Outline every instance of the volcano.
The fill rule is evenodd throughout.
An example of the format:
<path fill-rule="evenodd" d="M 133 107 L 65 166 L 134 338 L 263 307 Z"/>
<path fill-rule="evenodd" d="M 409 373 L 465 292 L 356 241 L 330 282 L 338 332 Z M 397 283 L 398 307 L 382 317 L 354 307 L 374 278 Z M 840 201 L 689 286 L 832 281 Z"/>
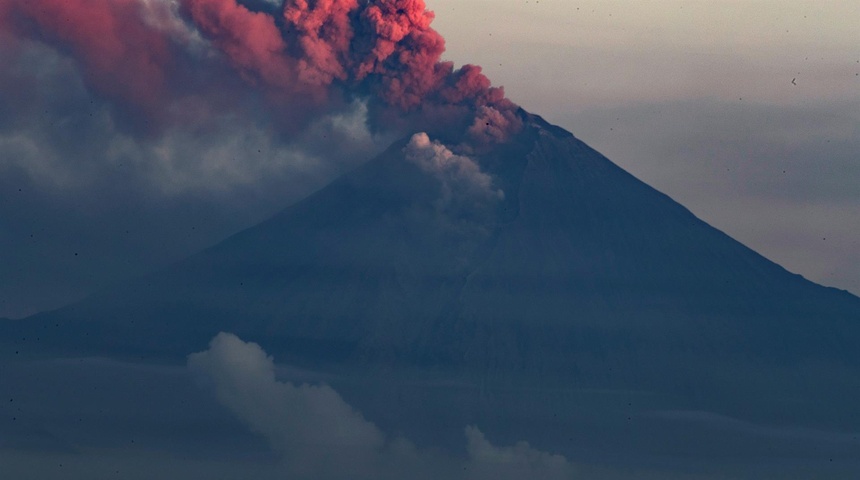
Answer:
<path fill-rule="evenodd" d="M 14 323 L 15 332 L 7 335 L 21 349 L 35 351 L 46 349 L 88 354 L 177 358 L 202 349 L 221 330 L 257 342 L 280 361 L 313 368 L 396 370 L 424 369 L 506 384 L 577 385 L 582 388 L 639 390 L 684 397 L 699 407 L 775 413 L 774 400 L 793 405 L 826 404 L 826 409 L 802 407 L 818 419 L 837 424 L 859 419 L 851 413 L 860 397 L 860 299 L 847 292 L 817 285 L 780 267 L 701 220 L 675 201 L 633 177 L 566 131 L 522 111 L 525 129 L 507 142 L 467 157 L 479 171 L 486 192 L 470 190 L 408 158 L 412 142 L 405 138 L 374 159 L 275 216 L 169 268 L 93 296 L 83 302 Z"/>

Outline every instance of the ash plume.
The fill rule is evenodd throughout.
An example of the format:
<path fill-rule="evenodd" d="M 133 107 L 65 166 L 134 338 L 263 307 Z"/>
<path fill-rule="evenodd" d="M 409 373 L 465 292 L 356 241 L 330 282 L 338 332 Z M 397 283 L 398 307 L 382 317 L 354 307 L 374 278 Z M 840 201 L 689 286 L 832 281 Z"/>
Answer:
<path fill-rule="evenodd" d="M 404 150 L 407 160 L 417 165 L 424 171 L 434 176 L 441 183 L 442 197 L 439 202 L 439 206 L 444 210 L 458 203 L 474 207 L 482 203 L 500 200 L 504 198 L 504 192 L 494 187 L 492 176 L 482 171 L 479 165 L 469 157 L 456 154 L 438 141 L 431 141 L 426 133 L 421 132 L 413 135 Z"/>
<path fill-rule="evenodd" d="M 435 14 L 427 10 L 423 0 L 287 0 L 281 3 L 223 0 L 0 0 L 0 30 L 14 41 L 42 41 L 72 58 L 92 92 L 113 104 L 117 111 L 130 118 L 132 127 L 156 135 L 174 125 L 205 123 L 207 117 L 227 109 L 265 109 L 279 132 L 287 136 L 296 135 L 322 116 L 348 110 L 357 100 L 367 103 L 369 128 L 374 131 L 406 133 L 422 130 L 453 143 L 463 142 L 475 146 L 502 141 L 521 127 L 516 107 L 474 64 L 455 69 L 451 62 L 441 61 L 446 42 L 431 26 Z M 241 104 L 250 91 L 259 97 L 252 106 Z"/>
<path fill-rule="evenodd" d="M 90 87 L 105 97 L 114 101 L 122 108 L 132 109 L 142 116 L 154 119 L 160 117 L 166 106 L 167 77 L 172 74 L 173 56 L 171 50 L 172 41 L 167 32 L 146 19 L 168 14 L 168 4 L 134 0 L 99 1 L 85 0 L 42 0 L 36 1 L 0 0 L 0 29 L 11 35 L 12 41 L 30 38 L 50 44 L 73 57 Z"/>

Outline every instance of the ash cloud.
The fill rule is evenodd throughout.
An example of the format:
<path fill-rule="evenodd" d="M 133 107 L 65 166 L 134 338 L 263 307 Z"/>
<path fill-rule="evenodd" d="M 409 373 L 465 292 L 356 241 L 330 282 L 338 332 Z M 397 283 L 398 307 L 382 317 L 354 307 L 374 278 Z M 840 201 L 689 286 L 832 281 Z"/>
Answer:
<path fill-rule="evenodd" d="M 70 57 L 93 93 L 135 118 L 135 127 L 152 134 L 229 109 L 242 109 L 223 100 L 248 90 L 260 96 L 260 103 L 281 132 L 294 135 L 325 114 L 345 110 L 357 98 L 372 106 L 368 120 L 374 129 L 433 127 L 453 138 L 479 144 L 501 140 L 521 127 L 515 106 L 474 64 L 455 69 L 451 62 L 441 61 L 446 42 L 431 26 L 434 16 L 421 0 L 333 0 L 318 2 L 291 0 L 276 8 L 271 2 L 239 2 L 235 0 L 47 0 L 42 2 L 3 0 L 0 10 L 0 29 L 17 41 L 36 41 L 50 46 Z"/>
<path fill-rule="evenodd" d="M 130 149 L 138 151 L 136 161 L 148 170 L 162 167 L 177 139 L 194 147 L 181 155 L 184 163 L 201 156 L 220 172 L 212 182 L 256 167 L 251 159 L 230 157 L 235 166 L 227 166 L 221 155 L 205 151 L 208 144 L 222 150 L 218 140 L 262 132 L 262 143 L 276 143 L 302 155 L 308 150 L 321 162 L 338 162 L 322 156 L 333 153 L 378 151 L 382 142 L 418 129 L 445 138 L 447 142 L 478 146 L 501 141 L 521 127 L 515 105 L 472 64 L 455 70 L 452 63 L 441 61 L 445 40 L 430 26 L 434 17 L 421 0 L 349 0 L 272 2 L 225 0 L 48 0 L 41 2 L 2 0 L 0 4 L 0 54 L 3 58 L 0 125 L 6 126 L 4 146 L 15 150 L 4 156 L 4 163 L 39 149 L 38 157 L 55 160 L 52 165 L 39 165 L 40 160 L 24 159 L 17 164 L 35 174 L 65 175 L 65 170 L 81 171 L 82 162 L 112 164 Z M 320 130 L 343 117 L 357 118 L 358 139 Z M 39 136 L 65 136 L 67 146 L 93 150 L 82 158 L 59 147 L 44 155 L 45 145 L 54 146 Z M 265 165 L 278 170 L 281 162 L 268 160 Z M 42 121 L 34 126 L 27 117 Z M 331 153 L 331 145 L 342 146 Z"/>
<path fill-rule="evenodd" d="M 297 135 L 284 136 L 268 119 L 264 111 L 252 109 L 253 101 L 243 110 L 225 110 L 152 136 L 134 130 L 132 121 L 106 99 L 93 96 L 73 59 L 40 42 L 25 42 L 11 49 L 0 41 L 0 170 L 0 264 L 0 316 L 19 317 L 64 305 L 96 290 L 183 258 L 239 230 L 257 223 L 376 154 L 392 140 L 389 136 L 370 133 L 365 124 L 367 105 L 357 100 L 345 110 L 316 119 Z"/>
<path fill-rule="evenodd" d="M 465 429 L 467 458 L 463 459 L 439 451 L 419 449 L 407 439 L 389 437 L 345 402 L 337 392 L 327 385 L 296 385 L 276 380 L 274 361 L 258 344 L 244 342 L 233 334 L 221 333 L 212 340 L 209 350 L 188 356 L 188 366 L 202 384 L 211 389 L 219 400 L 252 430 L 262 435 L 282 458 L 284 471 L 293 479 L 427 479 L 444 478 L 466 480 L 521 480 L 539 478 L 555 480 L 577 478 L 571 465 L 564 457 L 539 451 L 523 441 L 507 448 L 493 445 L 477 427 L 470 426 Z"/>
<path fill-rule="evenodd" d="M 15 39 L 31 39 L 49 44 L 73 58 L 90 87 L 122 108 L 137 111 L 146 117 L 158 118 L 166 107 L 165 101 L 168 71 L 173 61 L 169 36 L 159 28 L 148 23 L 145 19 L 166 16 L 167 2 L 147 2 L 128 0 L 93 2 L 82 0 L 47 0 L 36 2 L 28 1 L 4 0 L 0 12 L 0 26 Z"/>
<path fill-rule="evenodd" d="M 0 262 L 8 266 L 0 272 L 0 316 L 19 317 L 62 306 L 121 280 L 169 264 L 264 219 L 377 154 L 398 137 L 424 130 L 449 145 L 468 145 L 477 149 L 505 138 L 521 126 L 515 107 L 474 65 L 456 69 L 442 58 L 445 41 L 431 26 L 433 16 L 422 1 L 186 0 L 0 0 L 0 229 Z"/>
<path fill-rule="evenodd" d="M 482 171 L 480 166 L 472 159 L 467 156 L 456 154 L 440 142 L 431 140 L 427 133 L 414 134 L 404 150 L 407 160 L 417 165 L 424 171 L 432 175 L 440 182 L 442 191 L 439 208 L 446 209 L 457 203 L 471 204 L 503 199 L 505 195 L 503 191 L 494 187 L 492 176 Z"/>

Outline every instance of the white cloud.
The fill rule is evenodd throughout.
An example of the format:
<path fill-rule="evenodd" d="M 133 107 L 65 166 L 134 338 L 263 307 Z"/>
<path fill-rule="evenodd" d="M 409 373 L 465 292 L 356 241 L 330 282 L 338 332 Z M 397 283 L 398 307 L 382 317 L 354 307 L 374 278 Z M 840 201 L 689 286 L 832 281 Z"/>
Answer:
<path fill-rule="evenodd" d="M 526 442 L 519 442 L 511 447 L 497 447 L 491 444 L 480 430 L 473 426 L 466 427 L 467 450 L 471 460 L 470 465 L 470 478 L 481 479 L 513 480 L 518 479 L 540 479 L 545 480 L 560 479 L 568 479 L 573 477 L 572 467 L 563 456 L 544 452 L 534 449 Z"/>
<path fill-rule="evenodd" d="M 258 344 L 244 342 L 234 335 L 221 333 L 212 340 L 209 350 L 189 356 L 188 363 L 190 369 L 211 384 L 219 401 L 226 406 L 254 431 L 264 436 L 278 453 L 282 455 L 292 472 L 311 474 L 315 472 L 332 474 L 331 468 L 346 464 L 356 465 L 373 459 L 384 446 L 384 437 L 380 431 L 347 404 L 331 387 L 324 385 L 296 385 L 276 381 L 273 361 Z"/>
<path fill-rule="evenodd" d="M 434 451 L 420 450 L 405 438 L 386 438 L 382 431 L 349 405 L 335 390 L 326 385 L 297 385 L 276 380 L 273 359 L 257 344 L 244 342 L 233 334 L 221 333 L 211 341 L 209 350 L 189 355 L 188 366 L 203 383 L 212 388 L 219 401 L 229 409 L 250 428 L 267 439 L 275 452 L 283 457 L 286 473 L 293 479 L 330 479 L 417 480 L 421 479 L 502 480 L 561 479 L 573 478 L 571 465 L 564 457 L 539 451 L 522 441 L 510 447 L 494 446 L 477 427 L 470 426 L 465 429 L 468 457 L 464 459 Z"/>

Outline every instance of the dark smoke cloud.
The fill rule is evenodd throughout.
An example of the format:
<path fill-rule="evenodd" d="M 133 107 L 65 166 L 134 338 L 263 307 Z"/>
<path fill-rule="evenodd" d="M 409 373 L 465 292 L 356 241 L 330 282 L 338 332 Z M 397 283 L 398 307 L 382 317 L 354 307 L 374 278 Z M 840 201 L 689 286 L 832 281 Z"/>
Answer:
<path fill-rule="evenodd" d="M 66 304 L 123 279 L 171 263 L 261 220 L 379 152 L 395 138 L 421 131 L 458 148 L 458 153 L 504 138 L 520 126 L 515 107 L 474 65 L 457 69 L 441 59 L 445 41 L 430 27 L 433 17 L 422 1 L 354 1 L 193 0 L 0 0 L 0 264 L 0 316 L 18 317 Z"/>
<path fill-rule="evenodd" d="M 447 135 L 449 139 L 477 144 L 503 140 L 521 126 L 514 104 L 481 73 L 480 67 L 468 65 L 456 70 L 451 62 L 442 62 L 445 40 L 430 26 L 434 16 L 421 0 L 291 0 L 276 8 L 269 3 L 229 0 L 50 0 L 43 1 L 1 0 L 0 25 L 16 39 L 38 39 L 72 56 L 90 88 L 122 109 L 134 113 L 147 125 L 154 123 L 164 128 L 189 121 L 188 116 L 206 117 L 212 109 L 224 110 L 223 98 L 238 95 L 224 80 L 224 64 L 247 86 L 259 93 L 282 131 L 295 134 L 324 114 L 346 110 L 356 97 L 371 104 L 369 122 L 377 131 L 397 127 Z"/>
<path fill-rule="evenodd" d="M 154 118 L 160 116 L 165 104 L 167 81 L 173 60 L 169 38 L 159 29 L 147 22 L 148 15 L 154 20 L 169 15 L 166 3 L 146 3 L 135 0 L 121 0 L 97 2 L 82 0 L 46 0 L 34 1 L 4 0 L 0 10 L 3 20 L 1 24 L 17 36 L 37 39 L 48 43 L 69 54 L 76 59 L 85 78 L 92 88 L 121 106 Z"/>

